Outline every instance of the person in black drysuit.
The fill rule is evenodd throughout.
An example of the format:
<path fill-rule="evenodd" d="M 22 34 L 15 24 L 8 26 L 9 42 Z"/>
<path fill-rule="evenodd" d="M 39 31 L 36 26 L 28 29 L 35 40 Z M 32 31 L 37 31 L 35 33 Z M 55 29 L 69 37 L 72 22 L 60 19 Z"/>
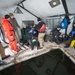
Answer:
<path fill-rule="evenodd" d="M 63 47 L 68 48 L 73 40 L 75 40 L 75 22 L 73 22 L 73 27 L 69 35 L 69 38 L 68 43 Z"/>
<path fill-rule="evenodd" d="M 62 37 L 60 37 L 61 33 L 60 32 L 60 28 L 61 30 L 60 26 L 57 26 L 57 28 L 53 30 L 55 31 L 51 32 L 53 33 L 52 36 L 52 40 L 58 44 L 60 44 L 62 41 Z"/>
<path fill-rule="evenodd" d="M 34 44 L 38 47 L 37 35 L 37 31 L 35 29 L 33 25 L 30 25 L 27 29 L 28 34 L 27 32 L 27 38 L 28 42 L 31 47 L 32 51 L 34 49 L 34 45 L 33 42 L 37 42 Z"/>

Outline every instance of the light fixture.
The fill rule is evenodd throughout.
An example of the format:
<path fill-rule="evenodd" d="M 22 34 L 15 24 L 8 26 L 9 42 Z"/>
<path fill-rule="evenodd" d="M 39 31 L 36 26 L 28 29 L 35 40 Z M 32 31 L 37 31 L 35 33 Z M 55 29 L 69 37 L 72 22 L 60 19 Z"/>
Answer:
<path fill-rule="evenodd" d="M 57 3 L 55 2 L 53 2 L 54 7 Z"/>
<path fill-rule="evenodd" d="M 58 6 L 60 4 L 60 0 L 51 0 L 49 3 L 52 8 Z"/>

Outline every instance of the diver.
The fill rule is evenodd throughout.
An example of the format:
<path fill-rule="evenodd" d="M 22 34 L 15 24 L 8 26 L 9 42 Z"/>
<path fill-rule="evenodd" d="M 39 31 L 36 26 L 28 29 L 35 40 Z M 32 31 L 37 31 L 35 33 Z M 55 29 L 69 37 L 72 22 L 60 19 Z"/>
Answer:
<path fill-rule="evenodd" d="M 75 40 L 75 22 L 73 22 L 73 26 L 71 31 L 68 36 L 69 38 L 67 44 L 63 47 L 68 48 L 73 40 Z"/>
<path fill-rule="evenodd" d="M 37 36 L 37 31 L 35 29 L 34 24 L 30 25 L 29 27 L 27 36 L 29 45 L 30 45 L 32 50 L 33 50 L 35 45 L 37 46 L 35 47 L 38 47 L 38 43 Z"/>

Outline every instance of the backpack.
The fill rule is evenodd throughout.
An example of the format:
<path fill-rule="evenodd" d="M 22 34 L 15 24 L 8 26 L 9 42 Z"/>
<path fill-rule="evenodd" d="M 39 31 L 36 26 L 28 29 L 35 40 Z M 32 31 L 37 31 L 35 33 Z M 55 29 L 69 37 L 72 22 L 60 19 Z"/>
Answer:
<path fill-rule="evenodd" d="M 37 30 L 40 32 L 45 32 L 46 28 L 46 25 L 44 23 L 41 28 Z"/>
<path fill-rule="evenodd" d="M 63 17 L 65 18 L 61 21 L 60 26 L 62 29 L 66 29 L 68 25 L 69 23 L 70 25 L 70 21 L 69 18 L 65 17 Z"/>
<path fill-rule="evenodd" d="M 23 28 L 21 30 L 22 39 L 23 41 L 27 41 L 26 31 L 25 30 L 27 29 Z"/>

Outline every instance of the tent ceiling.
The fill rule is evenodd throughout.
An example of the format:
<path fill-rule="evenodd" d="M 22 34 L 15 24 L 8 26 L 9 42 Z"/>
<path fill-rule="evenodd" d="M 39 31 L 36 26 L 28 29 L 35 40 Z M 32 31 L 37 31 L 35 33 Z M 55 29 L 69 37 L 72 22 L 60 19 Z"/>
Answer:
<path fill-rule="evenodd" d="M 62 14 L 66 14 L 65 13 L 61 0 L 60 1 L 60 5 L 57 6 L 53 8 L 49 5 L 49 2 L 52 0 L 25 0 L 27 1 L 23 2 L 25 8 L 35 15 L 39 17 L 44 17 L 56 15 Z M 21 1 L 23 0 L 0 0 L 0 8 L 3 9 L 1 10 L 6 9 L 15 5 L 16 5 Z M 75 0 L 66 0 L 69 13 L 75 13 L 75 7 L 74 9 L 75 5 Z"/>
<path fill-rule="evenodd" d="M 69 13 L 75 13 L 75 0 L 66 0 L 67 5 Z"/>
<path fill-rule="evenodd" d="M 22 0 L 0 0 L 0 8 L 5 9 L 15 5 L 21 1 Z"/>
<path fill-rule="evenodd" d="M 42 17 L 43 15 L 43 17 L 47 16 L 56 15 L 61 14 L 59 13 L 64 14 L 65 13 L 62 3 L 59 5 L 53 8 L 49 5 L 49 2 L 52 0 L 28 0 L 24 2 L 25 8 L 27 9 L 36 15 L 40 17 Z"/>

